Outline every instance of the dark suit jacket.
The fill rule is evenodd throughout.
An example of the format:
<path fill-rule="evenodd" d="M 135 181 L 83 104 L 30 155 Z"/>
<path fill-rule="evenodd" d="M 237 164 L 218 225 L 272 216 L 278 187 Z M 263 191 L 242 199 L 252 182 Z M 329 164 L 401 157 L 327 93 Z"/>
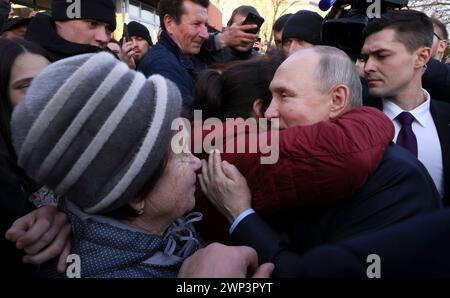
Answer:
<path fill-rule="evenodd" d="M 431 100 L 430 111 L 437 129 L 438 134 L 440 141 L 442 152 L 443 165 L 444 175 L 444 198 L 443 202 L 446 207 L 450 206 L 450 103 L 446 103 L 441 101 Z M 365 99 L 364 105 L 374 107 L 383 110 L 382 102 L 379 98 L 375 98 L 371 97 Z"/>
<path fill-rule="evenodd" d="M 435 59 L 431 59 L 427 64 L 427 69 L 424 74 L 422 78 L 422 84 L 424 88 L 430 93 L 431 97 L 437 100 L 449 102 L 450 104 L 450 65 L 442 63 Z"/>
<path fill-rule="evenodd" d="M 380 165 L 362 188 L 358 192 L 348 199 L 335 204 L 320 205 L 295 209 L 271 216 L 265 216 L 265 220 L 269 223 L 276 233 L 287 235 L 291 246 L 296 252 L 302 254 L 316 246 L 337 242 L 358 235 L 370 233 L 404 221 L 413 217 L 438 210 L 442 207 L 442 203 L 433 181 L 423 164 L 401 147 L 391 144 L 387 149 Z M 260 221 L 254 220 L 257 216 L 249 216 L 238 224 L 231 236 L 232 243 L 236 245 L 247 245 L 255 248 L 258 252 L 262 261 L 271 260 L 278 252 L 279 247 L 278 242 L 271 243 L 270 237 L 264 236 L 266 232 L 259 230 Z"/>
<path fill-rule="evenodd" d="M 250 226 L 255 234 L 254 241 L 259 237 L 258 251 L 260 262 L 271 261 L 276 265 L 272 277 L 333 278 L 367 278 L 367 268 L 372 263 L 367 261 L 367 257 L 372 254 L 377 254 L 380 258 L 380 265 L 381 278 L 435 278 L 450 277 L 450 226 L 450 209 L 415 218 L 379 231 L 352 238 L 330 245 L 322 246 L 314 249 L 302 256 L 287 248 L 269 226 L 256 214 L 249 216 L 246 220 L 251 222 Z"/>

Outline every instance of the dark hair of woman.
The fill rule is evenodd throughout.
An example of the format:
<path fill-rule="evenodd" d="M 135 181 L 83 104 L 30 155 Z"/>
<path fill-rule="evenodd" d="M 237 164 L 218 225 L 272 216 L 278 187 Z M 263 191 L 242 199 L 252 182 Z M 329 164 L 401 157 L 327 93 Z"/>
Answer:
<path fill-rule="evenodd" d="M 261 117 L 270 104 L 272 97 L 269 87 L 272 80 L 277 69 L 283 61 L 283 55 L 271 53 L 271 56 L 265 56 L 256 58 L 246 61 L 239 61 L 231 64 L 221 73 L 215 70 L 208 70 L 200 74 L 196 86 L 194 108 L 202 111 L 203 119 L 214 117 L 221 119 L 223 121 L 227 118 L 240 118 Z"/>
<path fill-rule="evenodd" d="M 11 156 L 16 160 L 16 155 L 12 144 L 10 128 L 10 122 L 13 109 L 8 89 L 10 82 L 12 68 L 17 58 L 21 55 L 27 53 L 40 55 L 48 59 L 49 59 L 48 55 L 44 50 L 34 43 L 18 38 L 8 39 L 4 38 L 0 38 L 0 120 L 0 134 L 4 141 Z M 22 186 L 28 191 L 32 191 L 35 186 L 33 182 L 17 167 L 17 173 L 22 181 Z"/>

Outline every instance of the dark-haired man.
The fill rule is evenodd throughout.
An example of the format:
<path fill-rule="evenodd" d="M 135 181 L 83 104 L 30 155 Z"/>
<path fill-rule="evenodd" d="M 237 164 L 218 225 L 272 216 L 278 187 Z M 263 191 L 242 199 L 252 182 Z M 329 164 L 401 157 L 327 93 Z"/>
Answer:
<path fill-rule="evenodd" d="M 430 18 L 421 12 L 411 10 L 390 11 L 378 19 L 374 19 L 364 30 L 365 40 L 362 52 L 365 60 L 365 73 L 368 80 L 370 95 L 383 98 L 369 104 L 378 107 L 393 121 L 396 132 L 394 141 L 408 150 L 424 164 L 433 179 L 445 205 L 450 205 L 450 104 L 434 101 L 426 90 L 422 88 L 422 77 L 431 56 L 431 50 L 433 35 L 433 25 Z"/>
<path fill-rule="evenodd" d="M 435 18 L 431 18 L 433 25 L 434 30 L 433 33 L 433 40 L 431 56 L 435 59 L 441 61 L 448 46 L 448 32 L 445 25 L 442 22 Z"/>
<path fill-rule="evenodd" d="M 98 52 L 104 50 L 111 38 L 111 33 L 116 29 L 115 6 L 113 0 L 79 0 L 78 2 L 61 0 L 53 0 L 52 5 L 52 16 L 41 14 L 36 15 L 29 24 L 25 39 L 32 41 L 38 44 L 48 52 L 54 61 L 80 54 Z M 80 7 L 75 6 L 78 3 Z"/>
<path fill-rule="evenodd" d="M 202 57 L 208 65 L 216 63 L 221 64 L 227 64 L 231 62 L 242 60 L 247 60 L 259 56 L 259 53 L 254 48 L 258 38 L 256 34 L 248 33 L 250 32 L 240 32 L 248 38 L 242 38 L 240 42 L 236 44 L 229 43 L 225 45 L 215 46 L 215 50 L 209 51 L 209 54 L 205 53 L 202 53 Z M 224 33 L 216 35 L 222 37 L 225 35 L 230 33 L 235 28 L 244 28 L 250 25 L 243 25 L 244 22 L 249 14 L 252 14 L 261 17 L 257 9 L 252 6 L 242 5 L 234 10 L 228 22 Z"/>
<path fill-rule="evenodd" d="M 151 38 L 149 30 L 143 25 L 137 22 L 133 21 L 127 25 L 134 53 L 133 57 L 137 65 L 148 52 L 151 47 L 153 46 L 153 42 Z"/>
<path fill-rule="evenodd" d="M 274 39 L 276 48 L 279 48 L 277 49 L 282 50 L 282 36 L 284 29 L 284 27 L 286 23 L 292 15 L 293 14 L 285 14 L 278 18 L 275 22 L 272 29 L 273 31 Z"/>
<path fill-rule="evenodd" d="M 306 10 L 301 10 L 290 17 L 285 24 L 282 37 L 282 47 L 285 55 L 287 56 L 291 55 L 297 50 L 310 47 L 321 44 L 321 31 L 323 19 L 318 13 Z"/>
<path fill-rule="evenodd" d="M 177 85 L 181 93 L 183 100 L 183 105 L 187 112 L 192 116 L 193 110 L 193 95 L 195 70 L 207 67 L 196 60 L 192 58 L 199 53 L 203 44 L 209 37 L 207 29 L 208 19 L 207 9 L 209 5 L 209 0 L 160 0 L 158 7 L 162 33 L 158 42 L 152 50 L 143 59 L 137 69 L 142 72 L 148 77 L 154 74 L 159 74 L 169 79 Z"/>

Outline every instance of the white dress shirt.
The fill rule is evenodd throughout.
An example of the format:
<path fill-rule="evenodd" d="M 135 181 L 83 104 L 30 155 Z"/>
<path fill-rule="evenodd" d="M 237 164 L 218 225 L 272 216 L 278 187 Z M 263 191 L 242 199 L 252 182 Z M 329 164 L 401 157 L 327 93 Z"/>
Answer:
<path fill-rule="evenodd" d="M 436 126 L 432 117 L 430 110 L 431 99 L 429 93 L 425 90 L 423 90 L 426 98 L 425 102 L 411 111 L 405 111 L 391 101 L 383 99 L 383 111 L 393 122 L 395 129 L 394 143 L 396 141 L 401 128 L 401 123 L 395 118 L 403 112 L 408 112 L 412 114 L 415 119 L 412 124 L 412 129 L 417 138 L 418 152 L 418 158 L 425 166 L 433 180 L 442 198 L 444 193 L 443 163 L 441 146 Z"/>

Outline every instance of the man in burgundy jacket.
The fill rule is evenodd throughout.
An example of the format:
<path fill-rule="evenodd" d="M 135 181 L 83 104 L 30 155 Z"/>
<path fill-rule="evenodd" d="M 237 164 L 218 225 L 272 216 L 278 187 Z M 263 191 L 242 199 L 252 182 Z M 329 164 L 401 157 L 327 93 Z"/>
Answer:
<path fill-rule="evenodd" d="M 441 205 L 437 191 L 431 178 L 422 164 L 402 151 L 403 149 L 392 144 L 388 146 L 380 164 L 364 184 L 353 194 L 343 199 L 340 195 L 335 196 L 325 188 L 317 189 L 315 193 L 295 192 L 299 189 L 311 187 L 306 180 L 302 180 L 303 185 L 292 185 L 289 180 L 285 185 L 293 191 L 292 196 L 309 205 L 301 208 L 289 208 L 266 217 L 275 229 L 286 234 L 292 248 L 298 253 L 303 253 L 313 247 L 323 244 L 331 243 L 357 235 L 379 230 L 413 217 L 439 209 Z M 313 165 L 318 165 L 318 157 L 314 153 L 329 147 L 329 155 L 321 155 L 323 164 L 329 163 L 329 167 L 340 166 L 339 161 L 353 154 L 351 150 L 340 153 L 334 149 L 353 146 L 347 137 L 354 135 L 360 128 L 348 126 L 337 134 L 331 127 L 338 124 L 338 118 L 345 118 L 352 114 L 351 109 L 359 104 L 361 99 L 361 86 L 354 66 L 343 52 L 337 49 L 328 47 L 316 47 L 311 49 L 302 50 L 287 59 L 279 68 L 271 85 L 273 100 L 266 113 L 267 118 L 280 117 L 280 128 L 289 128 L 297 126 L 309 127 L 311 134 L 295 144 L 301 147 L 297 150 L 304 153 L 304 160 L 310 160 Z M 210 156 L 210 164 L 204 164 L 200 180 L 203 190 L 215 206 L 232 224 L 230 231 L 233 244 L 250 246 L 256 249 L 260 257 L 260 263 L 275 262 L 275 276 L 277 276 L 277 267 L 282 268 L 284 264 L 277 264 L 277 257 L 286 247 L 280 239 L 266 233 L 268 229 L 262 228 L 262 218 L 255 212 L 268 211 L 260 207 L 266 205 L 276 207 L 271 201 L 278 202 L 278 206 L 283 205 L 283 196 L 274 196 L 273 200 L 259 195 L 257 202 L 253 184 L 257 179 L 262 183 L 258 186 L 269 184 L 271 179 L 260 180 L 265 176 L 252 177 L 247 169 L 236 165 L 248 182 L 251 191 L 246 192 L 247 187 L 230 178 L 232 170 L 227 163 L 218 165 L 218 156 Z M 347 170 L 332 175 L 339 175 L 339 178 L 329 176 L 309 170 L 305 165 L 311 184 L 325 187 L 332 179 L 360 179 Z M 301 167 L 297 167 L 295 172 L 291 173 L 291 177 L 302 177 Z M 376 129 L 366 133 L 373 134 L 380 133 Z M 280 171 L 270 175 L 284 175 Z M 284 170 L 289 172 L 293 169 L 288 167 Z M 342 182 L 351 188 L 351 184 Z M 279 148 L 283 148 L 282 140 Z M 288 194 L 286 189 L 282 194 Z M 313 127 L 317 130 L 315 135 Z"/>

